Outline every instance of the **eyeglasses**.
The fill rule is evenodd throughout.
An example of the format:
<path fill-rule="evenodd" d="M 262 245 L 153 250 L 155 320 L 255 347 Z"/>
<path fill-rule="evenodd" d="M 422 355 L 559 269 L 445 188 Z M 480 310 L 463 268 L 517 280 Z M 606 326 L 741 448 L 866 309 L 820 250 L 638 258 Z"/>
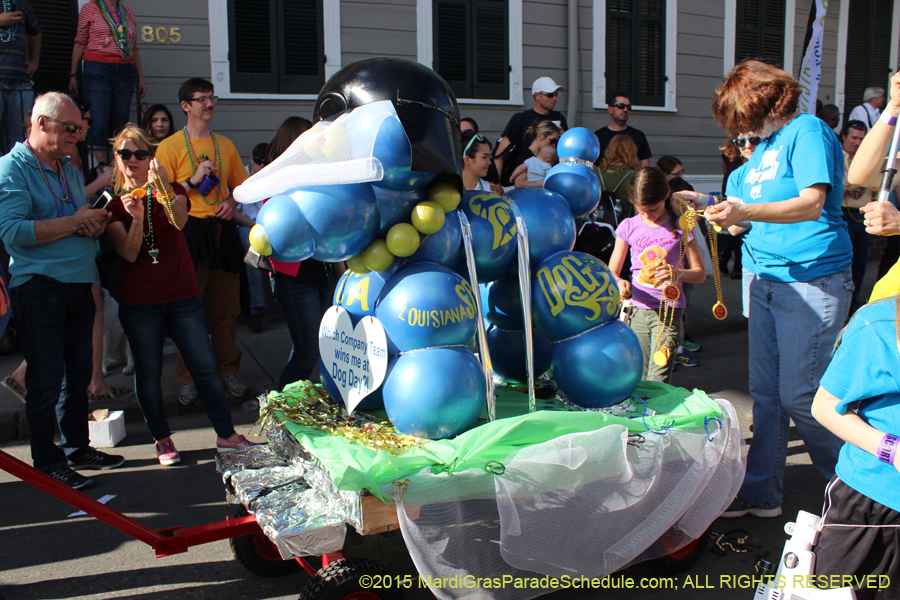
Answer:
<path fill-rule="evenodd" d="M 209 103 L 216 104 L 218 100 L 218 96 L 202 96 L 200 97 L 192 98 L 187 101 L 191 103 L 196 102 L 203 104 Z"/>
<path fill-rule="evenodd" d="M 132 151 L 127 149 L 121 148 L 123 149 L 116 150 L 116 154 L 124 160 L 130 160 L 133 156 L 139 161 L 146 160 L 150 156 L 150 152 L 147 150 L 142 150 Z"/>
<path fill-rule="evenodd" d="M 558 93 L 558 92 L 547 93 L 545 92 L 539 92 L 544 96 L 550 98 L 552 98 L 557 97 Z"/>
<path fill-rule="evenodd" d="M 669 174 L 675 177 L 683 178 L 683 177 L 685 173 L 684 169 L 680 169 L 682 170 L 673 171 Z"/>
<path fill-rule="evenodd" d="M 758 136 L 752 136 L 750 137 L 741 137 L 735 138 L 731 141 L 739 148 L 742 148 L 748 145 L 755 146 L 759 145 L 761 138 Z"/>
<path fill-rule="evenodd" d="M 631 104 L 619 103 L 615 103 L 608 106 L 624 110 L 629 110 L 633 109 Z"/>
<path fill-rule="evenodd" d="M 252 155 L 251 160 L 254 164 L 255 164 L 259 166 L 265 166 L 267 163 L 265 159 L 253 156 Z"/>
<path fill-rule="evenodd" d="M 74 133 L 81 133 L 84 129 L 83 125 L 78 125 L 71 123 L 65 122 L 48 116 L 44 116 L 45 119 L 59 123 L 63 125 L 66 132 L 71 134 Z"/>
<path fill-rule="evenodd" d="M 553 137 L 555 138 L 551 138 L 548 140 L 550 145 L 555 145 L 557 144 L 559 139 L 558 137 Z"/>
<path fill-rule="evenodd" d="M 484 137 L 479 134 L 475 134 L 471 139 L 466 146 L 462 155 L 465 156 L 469 150 L 472 145 L 476 140 L 481 143 L 488 141 Z"/>

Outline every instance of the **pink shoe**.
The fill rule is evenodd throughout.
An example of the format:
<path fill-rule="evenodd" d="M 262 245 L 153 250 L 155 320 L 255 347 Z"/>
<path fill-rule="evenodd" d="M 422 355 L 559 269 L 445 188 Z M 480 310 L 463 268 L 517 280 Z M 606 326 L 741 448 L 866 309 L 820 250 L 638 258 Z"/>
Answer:
<path fill-rule="evenodd" d="M 221 452 L 225 452 L 237 450 L 243 450 L 253 446 L 260 445 L 260 444 L 252 442 L 242 435 L 239 435 L 240 441 L 236 442 L 219 437 L 217 437 L 217 451 Z"/>
<path fill-rule="evenodd" d="M 168 466 L 176 464 L 180 462 L 180 454 L 176 449 L 172 440 L 170 438 L 168 441 L 156 442 L 157 457 L 161 465 Z"/>

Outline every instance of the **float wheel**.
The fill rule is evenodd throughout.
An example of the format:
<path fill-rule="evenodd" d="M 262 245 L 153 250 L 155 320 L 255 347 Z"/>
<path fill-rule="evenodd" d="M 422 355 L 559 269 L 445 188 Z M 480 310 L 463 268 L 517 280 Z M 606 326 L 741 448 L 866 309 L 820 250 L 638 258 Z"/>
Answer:
<path fill-rule="evenodd" d="M 698 538 L 692 540 L 677 550 L 668 551 L 667 546 L 675 547 L 685 539 L 683 535 L 666 534 L 659 540 L 666 554 L 647 563 L 648 567 L 656 574 L 660 576 L 673 576 L 684 572 L 691 568 L 697 562 L 707 546 L 709 538 L 709 533 L 705 532 Z"/>
<path fill-rule="evenodd" d="M 403 596 L 401 589 L 387 587 L 396 582 L 383 567 L 369 560 L 352 558 L 346 558 L 333 562 L 319 570 L 316 576 L 307 585 L 300 596 L 300 600 L 402 600 Z"/>
<path fill-rule="evenodd" d="M 232 552 L 236 560 L 250 572 L 263 577 L 278 577 L 287 575 L 302 569 L 301 565 L 295 560 L 284 560 L 280 555 L 277 548 L 261 530 L 254 534 L 232 538 L 229 541 Z M 240 505 L 229 518 L 239 518 L 249 514 L 245 507 Z"/>

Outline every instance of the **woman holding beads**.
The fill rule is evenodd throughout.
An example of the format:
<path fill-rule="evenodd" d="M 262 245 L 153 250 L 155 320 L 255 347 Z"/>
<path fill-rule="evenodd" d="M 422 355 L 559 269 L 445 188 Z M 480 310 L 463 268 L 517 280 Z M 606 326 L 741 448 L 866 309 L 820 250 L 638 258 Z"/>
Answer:
<path fill-rule="evenodd" d="M 187 222 L 188 202 L 184 188 L 176 182 L 170 186 L 167 173 L 151 155 L 153 146 L 145 132 L 135 125 L 129 123 L 112 142 L 115 153 L 115 185 L 120 194 L 109 205 L 109 224 L 106 230 L 120 255 L 126 260 L 121 275 L 119 318 L 131 346 L 135 361 L 135 386 L 138 400 L 156 444 L 157 456 L 162 465 L 171 465 L 180 461 L 164 414 L 161 382 L 164 342 L 167 333 L 177 345 L 196 384 L 199 397 L 218 436 L 217 447 L 221 450 L 243 449 L 253 444 L 234 430 L 209 340 L 205 314 L 199 296 L 194 269 L 181 228 Z"/>

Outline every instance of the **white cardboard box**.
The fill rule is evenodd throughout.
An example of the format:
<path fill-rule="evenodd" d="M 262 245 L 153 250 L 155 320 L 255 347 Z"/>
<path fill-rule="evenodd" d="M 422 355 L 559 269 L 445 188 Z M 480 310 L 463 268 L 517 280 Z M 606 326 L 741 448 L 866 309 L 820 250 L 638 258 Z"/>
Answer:
<path fill-rule="evenodd" d="M 108 448 L 113 447 L 124 438 L 126 434 L 123 411 L 111 411 L 103 421 L 88 421 L 90 438 L 90 445 L 95 448 Z"/>

